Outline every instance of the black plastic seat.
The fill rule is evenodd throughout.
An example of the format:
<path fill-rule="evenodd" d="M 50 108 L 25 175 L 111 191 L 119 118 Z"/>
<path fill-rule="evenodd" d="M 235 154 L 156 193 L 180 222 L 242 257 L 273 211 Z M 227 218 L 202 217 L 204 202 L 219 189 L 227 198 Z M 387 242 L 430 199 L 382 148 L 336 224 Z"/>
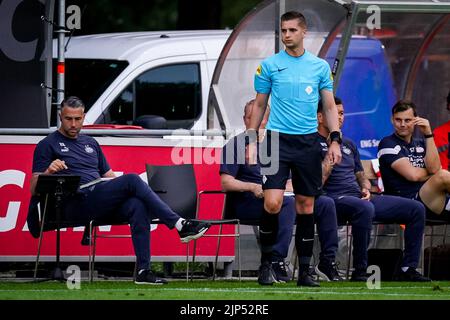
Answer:
<path fill-rule="evenodd" d="M 149 184 L 152 188 L 160 197 L 165 202 L 176 212 L 184 218 L 200 219 L 198 212 L 203 198 L 208 195 L 222 195 L 224 198 L 223 207 L 221 211 L 221 216 L 216 219 L 201 219 L 201 221 L 207 222 L 213 225 L 219 225 L 219 233 L 213 234 L 210 229 L 203 237 L 218 237 L 213 274 L 213 280 L 216 274 L 220 245 L 220 241 L 222 237 L 234 237 L 238 239 L 239 280 L 241 279 L 240 252 L 240 224 L 247 224 L 257 225 L 259 221 L 242 221 L 236 218 L 227 206 L 226 193 L 218 190 L 206 190 L 198 191 L 193 165 L 191 164 L 160 166 L 147 164 L 146 167 Z M 223 225 L 234 225 L 238 228 L 231 234 L 223 234 Z M 194 240 L 194 244 L 192 261 L 195 262 L 197 240 Z M 187 246 L 187 255 L 186 260 L 188 263 L 189 251 L 189 246 Z M 193 279 L 192 273 L 190 278 Z"/>

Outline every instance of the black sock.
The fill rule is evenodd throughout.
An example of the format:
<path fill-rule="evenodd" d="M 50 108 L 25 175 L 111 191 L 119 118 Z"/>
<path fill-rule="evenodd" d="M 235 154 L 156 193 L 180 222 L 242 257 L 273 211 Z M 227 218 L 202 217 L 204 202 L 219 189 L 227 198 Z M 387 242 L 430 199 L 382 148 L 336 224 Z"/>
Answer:
<path fill-rule="evenodd" d="M 313 214 L 297 214 L 296 220 L 297 220 L 295 240 L 296 249 L 298 254 L 299 262 L 299 271 L 302 272 L 308 271 L 313 251 L 314 241 L 314 223 Z"/>
<path fill-rule="evenodd" d="M 261 263 L 270 262 L 272 257 L 272 252 L 273 246 L 276 240 L 278 232 L 278 214 L 272 214 L 268 213 L 264 208 L 263 213 L 260 220 L 260 225 L 259 232 L 261 248 Z"/>

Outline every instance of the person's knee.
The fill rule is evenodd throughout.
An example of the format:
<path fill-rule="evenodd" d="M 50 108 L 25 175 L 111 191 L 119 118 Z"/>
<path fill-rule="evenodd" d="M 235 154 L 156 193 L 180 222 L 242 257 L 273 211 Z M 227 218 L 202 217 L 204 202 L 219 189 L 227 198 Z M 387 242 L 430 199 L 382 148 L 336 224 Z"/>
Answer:
<path fill-rule="evenodd" d="M 295 204 L 295 198 L 290 196 L 288 197 L 283 197 L 283 206 L 288 206 L 294 208 Z"/>
<path fill-rule="evenodd" d="M 148 184 L 142 180 L 140 176 L 134 173 L 130 173 L 124 175 L 119 178 L 121 178 L 125 188 L 130 191 L 130 195 L 134 194 L 138 191 L 135 191 L 144 188 L 148 188 Z"/>
<path fill-rule="evenodd" d="M 332 214 L 336 215 L 336 213 L 335 204 L 333 199 L 325 196 L 320 196 L 322 197 L 317 198 L 314 203 L 314 213 L 315 217 L 320 218 L 326 215 L 328 215 Z"/>
<path fill-rule="evenodd" d="M 438 171 L 434 176 L 435 181 L 441 186 L 445 186 L 448 190 L 450 187 L 450 172 L 446 170 L 442 170 L 442 169 Z"/>
<path fill-rule="evenodd" d="M 310 197 L 304 197 L 296 199 L 296 210 L 297 214 L 308 214 L 313 213 L 314 209 L 314 198 Z"/>
<path fill-rule="evenodd" d="M 375 216 L 375 209 L 372 203 L 368 201 L 362 201 L 358 206 L 353 215 L 352 214 L 352 219 L 355 223 L 357 225 L 361 227 L 364 227 L 371 226 L 373 220 Z"/>
<path fill-rule="evenodd" d="M 274 199 L 265 199 L 264 204 L 264 208 L 268 213 L 272 214 L 276 214 L 280 212 L 282 207 L 283 199 L 278 199 L 272 198 Z"/>
<path fill-rule="evenodd" d="M 128 173 L 130 174 L 125 174 L 118 177 L 113 180 L 114 185 L 115 183 L 116 189 L 117 187 L 126 188 L 135 187 L 137 183 L 143 183 L 142 179 L 138 175 L 133 173 Z"/>
<path fill-rule="evenodd" d="M 130 173 L 122 176 L 128 183 L 133 185 L 138 183 L 142 183 L 143 181 L 140 177 L 140 176 L 134 173 Z"/>
<path fill-rule="evenodd" d="M 416 201 L 412 201 L 411 207 L 412 205 L 411 211 L 413 219 L 413 221 L 420 223 L 425 224 L 426 216 L 426 209 L 424 205 L 420 202 Z"/>

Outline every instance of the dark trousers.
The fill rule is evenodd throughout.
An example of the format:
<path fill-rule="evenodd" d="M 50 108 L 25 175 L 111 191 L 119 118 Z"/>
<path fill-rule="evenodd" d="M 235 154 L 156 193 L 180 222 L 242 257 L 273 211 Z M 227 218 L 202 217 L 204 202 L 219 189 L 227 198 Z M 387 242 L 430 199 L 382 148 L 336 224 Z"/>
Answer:
<path fill-rule="evenodd" d="M 405 224 L 405 248 L 402 266 L 415 268 L 418 266 L 425 222 L 425 208 L 420 202 L 398 197 L 384 195 L 382 196 L 375 196 L 369 201 L 352 196 L 346 196 L 335 199 L 336 210 L 339 224 L 349 221 L 352 227 L 353 245 L 353 265 L 355 269 L 365 270 L 367 267 L 367 250 L 370 239 L 370 232 L 373 221 L 385 223 L 392 223 Z"/>
<path fill-rule="evenodd" d="M 288 256 L 289 246 L 292 238 L 296 215 L 295 208 L 295 199 L 292 197 L 284 197 L 281 209 L 279 215 L 279 227 L 275 244 L 273 246 L 272 258 L 274 261 L 284 259 Z M 235 204 L 236 218 L 243 220 L 252 220 L 259 221 L 263 209 L 264 201 L 265 200 L 250 196 Z"/>
<path fill-rule="evenodd" d="M 314 218 L 317 228 L 321 251 L 320 252 L 320 262 L 325 264 L 334 263 L 338 247 L 337 218 L 334 200 L 332 198 L 325 196 L 320 196 L 315 199 L 314 206 Z"/>
<path fill-rule="evenodd" d="M 150 220 L 154 218 L 158 218 L 167 226 L 172 229 L 180 217 L 152 191 L 150 187 L 136 174 L 126 174 L 110 181 L 97 184 L 91 187 L 87 190 L 83 190 L 78 196 L 69 201 L 65 209 L 65 215 L 68 219 L 89 221 L 94 220 L 123 219 L 129 222 L 133 244 L 136 256 L 138 269 L 146 269 L 150 267 Z"/>
<path fill-rule="evenodd" d="M 381 196 L 376 196 L 370 201 L 374 204 L 375 210 L 375 215 L 374 222 L 405 224 L 404 239 L 404 253 L 402 267 L 410 267 L 417 268 L 419 261 L 421 252 L 424 230 L 425 226 L 426 210 L 423 204 L 417 201 L 386 195 Z"/>

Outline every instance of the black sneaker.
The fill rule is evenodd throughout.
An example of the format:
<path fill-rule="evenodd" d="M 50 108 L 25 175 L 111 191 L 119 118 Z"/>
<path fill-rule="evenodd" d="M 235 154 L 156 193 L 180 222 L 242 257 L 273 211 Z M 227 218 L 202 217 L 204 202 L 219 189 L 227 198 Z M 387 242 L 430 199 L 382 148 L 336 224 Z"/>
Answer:
<path fill-rule="evenodd" d="M 275 275 L 277 282 L 286 283 L 284 282 L 289 282 L 290 278 L 289 274 L 288 273 L 286 262 L 283 260 L 279 260 L 281 261 L 276 261 L 272 262 L 272 269 Z"/>
<path fill-rule="evenodd" d="M 211 224 L 203 222 L 191 220 L 183 220 L 182 223 L 182 230 L 178 231 L 181 241 L 181 242 L 186 243 L 192 240 L 198 239 L 199 238 L 210 228 Z"/>
<path fill-rule="evenodd" d="M 431 279 L 420 274 L 415 268 L 409 267 L 406 272 L 404 272 L 400 269 L 399 273 L 397 275 L 396 280 L 399 281 L 418 282 L 429 282 L 432 280 Z"/>
<path fill-rule="evenodd" d="M 319 287 L 320 287 L 319 283 L 313 280 L 313 278 L 309 271 L 307 272 L 303 272 L 300 274 L 299 275 L 297 282 L 297 286 Z"/>
<path fill-rule="evenodd" d="M 364 270 L 361 270 L 357 269 L 353 271 L 350 281 L 359 282 L 367 282 L 368 279 L 370 275 Z"/>
<path fill-rule="evenodd" d="M 343 281 L 343 279 L 339 274 L 338 267 L 337 263 L 333 262 L 331 263 L 320 263 L 315 267 L 315 271 L 318 276 L 322 279 L 326 281 Z"/>
<path fill-rule="evenodd" d="M 137 274 L 135 281 L 135 284 L 141 284 L 160 285 L 166 284 L 169 282 L 168 281 L 162 278 L 160 278 L 156 277 L 154 273 L 150 270 L 144 270 Z"/>
<path fill-rule="evenodd" d="M 261 285 L 272 285 L 277 282 L 275 273 L 270 262 L 263 262 L 259 268 L 258 283 Z"/>

